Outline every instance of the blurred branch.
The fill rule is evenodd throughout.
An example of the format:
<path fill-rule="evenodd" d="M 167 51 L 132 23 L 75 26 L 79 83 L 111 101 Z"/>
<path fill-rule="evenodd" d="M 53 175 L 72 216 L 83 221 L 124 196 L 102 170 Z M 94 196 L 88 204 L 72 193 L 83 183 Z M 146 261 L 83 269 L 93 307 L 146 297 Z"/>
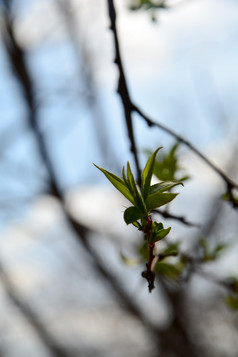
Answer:
<path fill-rule="evenodd" d="M 220 176 L 226 184 L 228 192 L 230 192 L 231 190 L 232 198 L 234 198 L 232 191 L 232 189 L 236 189 L 238 188 L 238 184 L 236 183 L 232 180 L 219 168 L 214 164 L 203 154 L 190 142 L 178 134 L 174 131 L 163 124 L 158 122 L 151 119 L 146 115 L 135 105 L 133 105 L 133 110 L 139 114 L 147 123 L 149 127 L 154 127 L 152 126 L 158 127 L 172 136 L 176 139 L 181 142 L 185 145 L 193 152 L 198 156 Z M 237 209 L 237 206 L 233 206 L 236 207 Z"/>
<path fill-rule="evenodd" d="M 171 320 L 167 327 L 161 331 L 160 336 L 160 346 L 161 356 L 191 357 L 199 357 L 202 355 L 204 355 L 196 343 L 194 338 L 191 338 L 192 333 L 189 318 L 189 311 L 187 311 L 187 304 L 185 296 L 186 292 L 183 285 L 177 286 L 173 286 L 167 279 L 162 276 L 157 276 L 158 283 L 162 289 L 167 302 L 168 302 L 172 311 L 171 316 Z"/>
<path fill-rule="evenodd" d="M 2 263 L 0 263 L 0 278 L 6 293 L 10 301 L 19 308 L 20 311 L 27 320 L 31 326 L 37 333 L 38 336 L 46 347 L 52 356 L 57 357 L 72 357 L 74 354 L 69 353 L 65 348 L 61 346 L 51 337 L 49 332 L 46 329 L 44 323 L 42 323 L 36 313 L 31 309 L 29 305 L 24 302 L 19 296 L 19 295 L 9 278 L 5 268 L 4 269 Z"/>
<path fill-rule="evenodd" d="M 187 220 L 184 216 L 180 216 L 172 214 L 164 210 L 156 209 L 154 212 L 159 214 L 163 217 L 167 219 L 171 219 L 179 221 L 185 225 L 192 227 L 196 227 L 199 228 L 200 226 L 200 224 L 194 223 Z"/>

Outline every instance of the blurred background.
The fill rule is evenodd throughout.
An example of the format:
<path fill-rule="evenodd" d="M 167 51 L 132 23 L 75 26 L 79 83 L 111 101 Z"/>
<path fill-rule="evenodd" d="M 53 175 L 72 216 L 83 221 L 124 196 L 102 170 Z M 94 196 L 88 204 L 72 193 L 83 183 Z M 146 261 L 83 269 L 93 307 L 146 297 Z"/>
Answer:
<path fill-rule="evenodd" d="M 114 62 L 115 53 L 106 0 L 0 0 L 0 7 L 0 215 L 0 357 L 52 357 L 62 356 L 145 357 L 204 356 L 213 357 L 238 356 L 237 314 L 224 303 L 227 294 L 224 279 L 237 276 L 238 232 L 237 211 L 228 203 L 219 199 L 227 191 L 224 182 L 211 168 L 185 146 L 180 145 L 178 150 L 179 164 L 190 178 L 170 208 L 171 214 L 182 216 L 195 225 L 189 226 L 179 220 L 161 218 L 166 226 L 172 226 L 169 242 L 180 242 L 182 252 L 197 257 L 205 245 L 197 245 L 204 237 L 212 250 L 218 243 L 227 246 L 222 253 L 196 269 L 186 266 L 181 284 L 165 275 L 160 278 L 153 293 L 149 295 L 145 280 L 141 278 L 142 265 L 133 264 L 138 255 L 138 244 L 142 239 L 134 227 L 126 226 L 123 220 L 123 210 L 128 204 L 95 168 L 93 162 L 121 176 L 121 168 L 129 160 L 135 169 L 120 99 L 117 93 L 118 69 Z M 238 183 L 237 143 L 238 121 L 238 69 L 238 2 L 234 0 L 173 0 L 165 2 L 167 9 L 147 9 L 143 6 L 135 10 L 137 4 L 145 5 L 149 1 L 115 0 L 120 47 L 132 100 L 150 117 L 170 128 L 188 140 L 232 179 Z M 133 118 L 135 136 L 141 165 L 146 161 L 145 150 L 153 150 L 162 145 L 166 154 L 175 142 L 174 138 L 158 128 L 150 128 L 136 113 Z M 121 257 L 129 256 L 129 267 Z"/>

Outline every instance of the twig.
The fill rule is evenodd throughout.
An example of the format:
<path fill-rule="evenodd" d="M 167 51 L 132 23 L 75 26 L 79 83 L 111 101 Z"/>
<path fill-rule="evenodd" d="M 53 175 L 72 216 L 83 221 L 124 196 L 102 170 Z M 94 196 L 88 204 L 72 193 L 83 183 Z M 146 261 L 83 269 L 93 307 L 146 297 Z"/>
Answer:
<path fill-rule="evenodd" d="M 5 269 L 0 262 L 0 278 L 7 295 L 12 303 L 18 307 L 21 312 L 30 324 L 35 331 L 36 331 L 38 336 L 43 343 L 46 347 L 52 356 L 59 357 L 72 357 L 74 354 L 69 353 L 66 349 L 59 345 L 47 330 L 45 326 L 40 319 L 36 314 L 32 308 L 21 299 L 17 291 L 11 282 Z"/>
<path fill-rule="evenodd" d="M 184 216 L 180 216 L 174 215 L 166 211 L 162 211 L 162 210 L 157 209 L 153 211 L 159 214 L 165 218 L 170 219 L 176 220 L 179 221 L 185 225 L 192 227 L 196 227 L 199 228 L 202 226 L 199 224 L 195 223 L 187 221 L 187 220 Z"/>
<path fill-rule="evenodd" d="M 141 171 L 139 163 L 137 146 L 136 145 L 133 126 L 132 117 L 133 108 L 126 79 L 122 62 L 119 44 L 116 23 L 116 13 L 113 0 L 108 0 L 108 9 L 110 21 L 110 28 L 113 33 L 115 49 L 115 58 L 114 62 L 117 64 L 119 72 L 118 86 L 117 91 L 121 98 L 123 105 L 128 135 L 131 145 L 131 151 L 133 154 L 135 162 L 137 173 L 137 180 L 140 185 L 141 181 Z"/>
<path fill-rule="evenodd" d="M 135 105 L 133 105 L 133 110 L 139 114 L 147 123 L 149 127 L 153 127 L 154 126 L 158 127 L 172 136 L 185 145 L 198 156 L 220 176 L 226 183 L 228 187 L 232 189 L 234 188 L 238 188 L 238 184 L 233 181 L 219 168 L 214 164 L 204 155 L 192 144 L 187 140 L 165 125 L 151 119 L 146 115 Z"/>
<path fill-rule="evenodd" d="M 163 124 L 160 123 L 151 119 L 146 115 L 135 105 L 133 105 L 133 110 L 139 114 L 147 123 L 149 127 L 154 127 L 152 126 L 158 127 L 172 136 L 185 145 L 193 152 L 199 157 L 219 175 L 223 180 L 226 184 L 227 188 L 227 192 L 229 193 L 229 200 L 232 204 L 234 208 L 238 208 L 237 202 L 233 194 L 232 190 L 234 189 L 238 189 L 238 184 L 236 183 L 232 180 L 219 168 L 213 163 L 203 154 L 190 142 L 174 131 Z"/>

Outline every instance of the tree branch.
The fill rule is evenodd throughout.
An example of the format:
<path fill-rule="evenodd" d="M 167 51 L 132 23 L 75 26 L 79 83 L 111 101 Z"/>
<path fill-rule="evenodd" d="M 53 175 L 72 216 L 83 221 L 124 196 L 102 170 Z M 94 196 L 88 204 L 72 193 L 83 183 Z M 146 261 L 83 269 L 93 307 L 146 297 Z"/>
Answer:
<path fill-rule="evenodd" d="M 189 226 L 190 227 L 197 227 L 197 228 L 201 227 L 201 225 L 189 221 L 183 216 L 178 216 L 170 213 L 164 210 L 157 209 L 153 211 L 159 214 L 163 217 L 169 219 L 171 219 L 179 221 L 185 225 Z"/>
<path fill-rule="evenodd" d="M 27 320 L 35 331 L 36 331 L 38 336 L 43 343 L 49 351 L 52 356 L 59 357 L 69 357 L 73 355 L 67 351 L 54 340 L 46 329 L 44 325 L 40 320 L 40 319 L 32 309 L 19 297 L 18 293 L 15 288 L 11 282 L 5 269 L 0 262 L 0 275 L 3 286 L 8 297 L 13 304 L 17 306 Z"/>
<path fill-rule="evenodd" d="M 131 152 L 133 153 L 137 172 L 137 180 L 140 185 L 141 181 L 141 171 L 139 163 L 137 146 L 136 145 L 133 126 L 132 116 L 133 108 L 126 79 L 122 62 L 119 43 L 116 24 L 116 13 L 114 4 L 114 0 L 108 0 L 108 9 L 110 21 L 110 28 L 113 33 L 115 49 L 115 61 L 114 61 L 118 68 L 119 73 L 118 86 L 117 91 L 121 98 L 123 105 L 128 135 L 131 145 Z"/>
<path fill-rule="evenodd" d="M 214 164 L 203 154 L 191 143 L 187 140 L 175 132 L 171 129 L 161 123 L 160 123 L 151 119 L 140 110 L 137 106 L 133 104 L 133 110 L 136 112 L 145 120 L 149 127 L 153 127 L 154 126 L 159 128 L 166 132 L 185 145 L 193 152 L 198 156 L 209 166 L 224 180 L 228 187 L 232 189 L 234 188 L 238 188 L 238 184 L 233 181 L 219 168 Z"/>

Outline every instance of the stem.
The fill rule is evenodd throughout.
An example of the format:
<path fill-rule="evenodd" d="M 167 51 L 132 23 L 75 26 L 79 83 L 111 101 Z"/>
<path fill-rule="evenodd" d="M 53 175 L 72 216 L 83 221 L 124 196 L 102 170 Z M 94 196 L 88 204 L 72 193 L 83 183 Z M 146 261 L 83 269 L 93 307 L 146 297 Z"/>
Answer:
<path fill-rule="evenodd" d="M 149 252 L 149 259 L 147 264 L 146 265 L 146 270 L 142 272 L 142 277 L 146 279 L 148 283 L 148 287 L 150 294 L 155 287 L 154 282 L 155 278 L 155 274 L 153 270 L 152 269 L 152 263 L 155 257 L 154 254 L 154 243 L 152 243 L 150 242 L 151 238 L 152 228 L 152 221 L 150 217 L 148 215 L 146 219 L 147 223 L 147 224 L 144 231 L 148 244 Z"/>
<path fill-rule="evenodd" d="M 220 176 L 226 184 L 229 191 L 230 190 L 236 188 L 238 188 L 238 184 L 232 180 L 218 167 L 214 164 L 203 154 L 191 143 L 187 140 L 168 127 L 164 125 L 161 123 L 154 121 L 146 115 L 135 105 L 133 105 L 133 110 L 136 112 L 145 120 L 149 127 L 153 127 L 153 126 L 157 127 L 166 132 L 185 145 L 198 156 Z"/>
<path fill-rule="evenodd" d="M 141 171 L 139 163 L 138 154 L 135 138 L 132 118 L 133 108 L 132 102 L 129 91 L 125 74 L 124 68 L 121 57 L 121 54 L 118 37 L 116 23 L 116 12 L 113 0 L 108 0 L 108 9 L 110 21 L 110 28 L 112 31 L 114 40 L 115 52 L 115 59 L 114 61 L 118 68 L 119 74 L 117 91 L 121 98 L 123 106 L 125 117 L 128 134 L 131 146 L 131 151 L 134 157 L 137 173 L 137 181 L 140 186 L 141 180 Z"/>

